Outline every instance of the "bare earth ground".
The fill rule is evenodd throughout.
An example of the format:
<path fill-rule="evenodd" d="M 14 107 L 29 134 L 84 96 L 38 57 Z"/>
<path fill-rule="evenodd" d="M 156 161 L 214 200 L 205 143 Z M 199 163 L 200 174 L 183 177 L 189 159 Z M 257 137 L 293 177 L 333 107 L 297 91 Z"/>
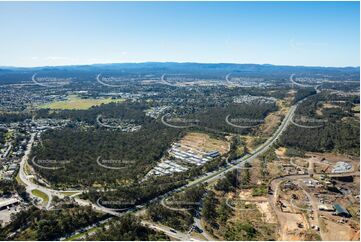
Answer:
<path fill-rule="evenodd" d="M 323 240 L 339 241 L 342 240 L 359 240 L 359 227 L 358 222 L 353 221 L 352 219 L 346 223 L 336 222 L 342 219 L 340 217 L 331 215 L 331 213 L 323 212 L 327 216 L 322 219 L 322 223 L 321 236 Z M 345 161 L 351 163 L 353 166 L 352 172 L 359 171 L 359 158 L 338 154 L 330 153 L 306 152 L 306 158 L 295 158 L 294 161 L 297 165 L 304 165 L 300 163 L 302 160 L 313 164 L 317 173 L 321 173 L 321 171 L 328 173 L 331 172 L 332 168 L 337 161 Z M 295 213 L 295 211 L 286 209 L 284 210 L 292 213 L 285 213 L 278 209 L 275 210 L 280 223 L 279 240 L 303 240 L 309 238 L 307 234 L 307 228 L 298 228 L 297 223 L 303 220 L 303 224 L 307 227 L 308 223 L 305 217 Z M 341 184 L 341 186 L 349 188 L 354 195 L 343 196 L 336 198 L 334 194 L 327 197 L 328 203 L 332 204 L 336 202 L 341 204 L 351 212 L 351 208 L 356 207 L 354 213 L 358 213 L 358 206 L 357 199 L 360 199 L 354 196 L 359 193 L 355 190 L 359 190 L 359 177 L 355 177 L 353 184 Z M 275 151 L 280 158 L 288 158 L 285 154 L 285 150 L 282 146 Z M 289 207 L 288 201 L 291 199 L 289 197 L 285 197 L 282 201 L 286 204 L 287 208 Z M 306 198 L 300 197 L 301 201 Z"/>
<path fill-rule="evenodd" d="M 239 197 L 241 200 L 245 200 L 255 204 L 257 208 L 262 215 L 263 222 L 270 223 L 277 223 L 277 220 L 274 213 L 271 208 L 269 204 L 268 199 L 266 196 L 258 196 L 256 197 L 252 196 L 252 189 L 242 189 L 239 193 Z"/>
<path fill-rule="evenodd" d="M 260 131 L 262 135 L 266 136 L 270 136 L 279 125 L 282 119 L 282 117 L 284 117 L 288 110 L 288 107 L 286 107 L 285 102 L 281 100 L 280 100 L 276 103 L 277 105 L 279 110 L 275 112 L 270 113 L 265 119 L 263 124 L 260 127 L 259 131 Z"/>
<path fill-rule="evenodd" d="M 322 234 L 322 236 L 324 240 L 333 241 L 347 241 L 354 240 L 356 236 L 357 239 L 357 233 L 351 228 L 342 224 L 337 223 L 329 220 L 324 220 L 325 228 L 326 232 Z M 359 233 L 358 231 L 358 235 L 359 237 Z"/>
<path fill-rule="evenodd" d="M 319 115 L 323 115 L 323 110 L 326 109 L 341 107 L 338 105 L 333 103 L 325 102 L 320 106 L 322 107 L 317 108 L 316 113 Z"/>
<path fill-rule="evenodd" d="M 242 135 L 241 137 L 244 142 L 245 142 L 246 146 L 247 147 L 249 151 L 253 151 L 255 148 L 253 144 L 254 144 L 254 140 L 257 139 L 253 136 L 248 136 Z"/>
<path fill-rule="evenodd" d="M 311 160 L 314 162 L 316 171 L 319 172 L 322 170 L 327 173 L 330 173 L 332 169 L 334 164 L 339 161 L 345 161 L 351 163 L 352 165 L 351 171 L 358 171 L 360 166 L 360 161 L 358 158 L 352 157 L 345 155 L 330 153 L 307 152 L 305 155 L 311 157 L 306 160 L 312 161 Z"/>
<path fill-rule="evenodd" d="M 273 130 L 278 126 L 281 120 L 281 116 L 279 115 L 279 111 L 269 114 L 265 119 L 265 123 L 260 126 L 260 130 L 262 130 L 262 133 L 267 136 L 272 134 Z"/>
<path fill-rule="evenodd" d="M 229 142 L 212 138 L 211 138 L 206 134 L 192 132 L 194 133 L 188 133 L 181 139 L 179 143 L 187 145 L 196 147 L 200 150 L 204 150 L 202 151 L 207 152 L 218 150 L 222 155 L 229 151 Z"/>
<path fill-rule="evenodd" d="M 297 223 L 304 223 L 304 219 L 302 215 L 301 214 L 283 213 L 280 212 L 278 215 L 280 219 L 281 223 L 280 228 L 280 237 L 279 239 L 283 241 L 289 241 L 302 240 L 302 233 L 306 229 L 298 228 Z"/>
<path fill-rule="evenodd" d="M 295 94 L 298 92 L 294 89 L 291 90 L 287 93 L 288 95 L 287 99 L 286 97 L 285 100 L 289 103 L 291 103 L 293 100 L 295 96 Z"/>
<path fill-rule="evenodd" d="M 258 210 L 262 213 L 264 218 L 264 222 L 269 223 L 277 223 L 277 220 L 274 215 L 271 209 L 271 207 L 268 202 L 258 202 L 260 203 L 256 203 Z"/>
<path fill-rule="evenodd" d="M 276 151 L 275 149 L 275 153 L 279 156 L 285 156 L 286 148 L 284 147 L 279 147 Z"/>

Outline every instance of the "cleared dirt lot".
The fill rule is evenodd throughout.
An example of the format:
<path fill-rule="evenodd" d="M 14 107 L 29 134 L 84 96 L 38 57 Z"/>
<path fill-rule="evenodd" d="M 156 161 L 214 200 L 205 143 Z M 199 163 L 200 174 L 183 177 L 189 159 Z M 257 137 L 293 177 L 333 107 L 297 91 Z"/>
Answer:
<path fill-rule="evenodd" d="M 360 166 L 358 158 L 348 157 L 350 156 L 331 153 L 323 153 L 307 152 L 306 154 L 309 158 L 305 160 L 312 161 L 313 161 L 315 165 L 316 172 L 324 172 L 329 173 L 331 172 L 334 165 L 339 161 L 345 161 L 353 165 L 350 171 L 358 171 Z"/>
<path fill-rule="evenodd" d="M 340 161 L 347 161 L 355 163 L 359 163 L 359 158 L 356 158 L 345 155 L 338 154 L 332 153 L 324 153 L 312 152 L 308 152 L 307 151 L 306 156 L 315 158 L 319 160 L 326 159 L 327 161 L 334 162 L 334 163 Z"/>
<path fill-rule="evenodd" d="M 331 102 L 325 102 L 323 103 L 321 104 L 323 105 L 319 105 L 321 106 L 317 108 L 316 112 L 317 114 L 322 116 L 323 114 L 323 110 L 326 109 L 334 108 L 338 108 L 341 106 Z"/>
<path fill-rule="evenodd" d="M 284 147 L 279 147 L 279 148 L 275 150 L 275 152 L 278 156 L 282 157 L 285 156 L 286 150 L 286 148 Z"/>
<path fill-rule="evenodd" d="M 199 133 L 193 132 L 192 133 L 188 133 L 181 139 L 179 143 L 186 146 L 195 147 L 199 150 L 201 150 L 205 152 L 209 152 L 211 151 L 218 150 L 222 155 L 229 151 L 229 143 L 226 141 L 216 139 L 212 138 L 208 135 L 203 133 Z"/>
<path fill-rule="evenodd" d="M 350 227 L 349 226 L 328 220 L 323 220 L 324 228 L 322 235 L 323 240 L 334 241 L 342 241 L 359 240 L 359 232 L 358 232 L 354 230 Z"/>
<path fill-rule="evenodd" d="M 263 214 L 263 218 L 264 222 L 269 223 L 277 223 L 277 220 L 274 214 L 271 209 L 271 205 L 270 207 L 269 202 L 258 202 L 260 203 L 256 203 L 256 205 L 259 211 Z"/>
<path fill-rule="evenodd" d="M 301 214 L 283 213 L 281 212 L 277 214 L 277 215 L 281 224 L 280 227 L 280 235 L 279 240 L 288 241 L 302 240 L 303 238 L 303 234 L 305 231 L 305 229 L 299 228 L 297 224 L 300 223 L 305 223 L 303 216 Z"/>

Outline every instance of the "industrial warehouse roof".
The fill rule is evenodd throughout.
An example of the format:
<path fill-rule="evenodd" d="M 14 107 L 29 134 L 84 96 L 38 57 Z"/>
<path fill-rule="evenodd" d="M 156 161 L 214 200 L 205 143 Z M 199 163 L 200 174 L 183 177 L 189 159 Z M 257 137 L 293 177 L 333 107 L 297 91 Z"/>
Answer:
<path fill-rule="evenodd" d="M 334 206 L 335 209 L 337 214 L 343 214 L 350 215 L 349 213 L 342 205 L 335 203 Z"/>

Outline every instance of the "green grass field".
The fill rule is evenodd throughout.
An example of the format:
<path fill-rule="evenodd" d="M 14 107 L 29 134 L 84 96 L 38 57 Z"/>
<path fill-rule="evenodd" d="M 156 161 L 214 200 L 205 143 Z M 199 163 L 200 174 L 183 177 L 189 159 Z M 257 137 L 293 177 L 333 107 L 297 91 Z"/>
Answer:
<path fill-rule="evenodd" d="M 119 99 L 106 98 L 98 99 L 83 99 L 75 95 L 70 95 L 67 100 L 63 101 L 59 101 L 51 103 L 45 104 L 38 107 L 41 108 L 57 109 L 62 110 L 72 110 L 70 109 L 79 110 L 85 110 L 90 108 L 91 107 L 103 104 L 105 104 L 113 102 L 122 102 L 126 99 L 117 98 Z"/>
<path fill-rule="evenodd" d="M 44 204 L 48 203 L 49 199 L 49 198 L 46 194 L 39 190 L 35 189 L 31 191 L 32 194 L 37 197 L 41 198 L 43 200 L 43 204 Z"/>

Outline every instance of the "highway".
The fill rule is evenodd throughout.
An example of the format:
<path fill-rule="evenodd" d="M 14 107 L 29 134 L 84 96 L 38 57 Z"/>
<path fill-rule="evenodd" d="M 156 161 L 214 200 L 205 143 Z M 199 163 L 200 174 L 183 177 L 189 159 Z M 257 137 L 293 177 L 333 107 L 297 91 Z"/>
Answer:
<path fill-rule="evenodd" d="M 36 189 L 44 193 L 48 196 L 49 200 L 47 203 L 45 208 L 48 209 L 50 207 L 53 195 L 49 190 L 49 189 L 42 186 L 36 185 L 38 184 L 33 183 L 26 173 L 25 171 L 25 167 L 29 158 L 30 152 L 35 139 L 36 133 L 32 133 L 29 141 L 24 155 L 21 160 L 20 164 L 19 177 L 20 179 L 25 185 L 27 193 L 30 194 L 31 197 L 35 197 L 32 193 L 31 191 L 35 189 Z"/>
<path fill-rule="evenodd" d="M 238 168 L 243 167 L 245 163 L 249 163 L 260 155 L 267 151 L 277 140 L 282 134 L 285 131 L 294 115 L 295 111 L 297 107 L 297 103 L 296 105 L 291 106 L 288 112 L 283 120 L 281 124 L 273 135 L 264 143 L 258 147 L 250 154 L 236 160 L 231 161 L 236 164 L 227 168 L 223 168 L 223 169 L 215 173 L 209 175 L 205 177 L 200 178 L 178 189 L 183 189 L 198 185 L 204 183 L 210 183 L 215 181 L 223 177 L 226 173 L 234 170 Z"/>
<path fill-rule="evenodd" d="M 101 74 L 98 74 L 96 78 L 97 82 L 105 86 L 111 87 L 115 87 L 115 88 L 119 87 L 123 87 L 123 86 L 122 84 L 118 85 L 112 84 L 108 84 L 102 81 L 101 78 Z"/>
<path fill-rule="evenodd" d="M 295 85 L 302 87 L 313 87 L 315 86 L 305 84 L 301 84 L 294 81 L 293 79 L 295 75 L 296 74 L 292 74 L 290 77 L 290 81 Z"/>
<path fill-rule="evenodd" d="M 228 78 L 230 77 L 232 73 L 228 73 L 225 77 L 226 82 L 227 86 L 234 86 L 247 88 L 252 87 L 254 87 L 254 85 L 242 85 L 238 83 L 233 82 Z"/>
<path fill-rule="evenodd" d="M 35 189 L 36 189 L 44 193 L 48 196 L 49 200 L 44 208 L 48 210 L 51 208 L 51 203 L 54 196 L 56 196 L 60 198 L 64 198 L 66 196 L 63 192 L 69 192 L 78 194 L 83 192 L 86 190 L 56 190 L 48 188 L 44 186 L 39 185 L 33 182 L 30 177 L 26 173 L 25 168 L 29 159 L 30 153 L 37 133 L 32 133 L 29 141 L 27 145 L 27 148 L 20 162 L 19 177 L 22 183 L 24 183 L 26 188 L 27 193 L 32 197 L 36 197 L 30 192 Z M 82 206 L 90 206 L 94 209 L 103 212 L 114 215 L 115 216 L 119 216 L 120 214 L 110 209 L 104 208 L 105 207 L 100 207 L 94 204 L 89 201 L 80 199 L 80 198 L 73 197 L 78 204 Z"/>
<path fill-rule="evenodd" d="M 172 194 L 200 184 L 209 183 L 213 182 L 224 177 L 225 174 L 229 172 L 244 166 L 247 163 L 251 163 L 256 158 L 267 151 L 279 138 L 287 128 L 293 117 L 299 103 L 303 102 L 307 97 L 289 108 L 289 110 L 281 124 L 273 135 L 264 143 L 258 147 L 250 154 L 238 159 L 232 161 L 231 163 L 235 164 L 211 173 L 204 177 L 201 177 L 179 188 L 167 193 L 169 195 L 162 195 L 151 201 L 159 201 L 159 199 L 163 199 Z M 30 142 L 20 165 L 20 172 L 19 172 L 21 181 L 25 183 L 27 187 L 27 191 L 31 194 L 31 190 L 37 189 L 43 192 L 49 196 L 49 202 L 47 205 L 47 209 L 51 206 L 51 199 L 54 195 L 62 198 L 65 196 L 60 191 L 47 188 L 33 183 L 25 174 L 25 165 L 29 157 L 32 145 L 34 141 L 35 134 L 32 134 Z M 79 205 L 89 205 L 96 210 L 116 216 L 122 216 L 126 213 L 134 211 L 129 209 L 127 212 L 119 213 L 113 210 L 98 206 L 88 201 L 82 200 L 76 197 L 75 200 Z M 175 237 L 175 233 L 179 239 L 182 240 L 190 240 L 189 236 L 185 237 L 181 232 L 177 231 L 174 233 L 169 231 L 172 229 L 165 226 L 156 225 L 152 223 L 152 228 L 165 232 L 171 233 L 171 237 Z M 294 73 L 290 78 L 292 83 L 293 80 Z M 150 222 L 143 222 L 147 224 L 151 224 Z M 164 80 L 164 74 L 161 79 Z"/>
<path fill-rule="evenodd" d="M 210 183 L 222 178 L 226 173 L 234 170 L 238 168 L 243 167 L 245 163 L 250 163 L 254 159 L 265 152 L 273 145 L 286 129 L 294 115 L 295 111 L 297 107 L 297 103 L 296 105 L 291 106 L 289 110 L 278 129 L 276 131 L 267 141 L 260 146 L 255 149 L 252 153 L 246 156 L 233 161 L 231 162 L 237 164 L 226 168 L 224 168 L 216 172 L 210 174 L 205 177 L 202 177 L 183 186 L 179 188 L 172 192 L 168 193 L 171 195 L 174 192 L 179 192 L 188 188 L 191 187 L 206 183 Z M 167 197 L 165 196 L 160 196 L 163 198 L 162 201 Z"/>
<path fill-rule="evenodd" d="M 194 220 L 194 225 L 195 225 L 203 231 L 199 233 L 204 236 L 208 241 L 215 241 L 215 237 L 214 239 L 213 236 L 210 235 L 203 226 L 201 222 L 201 219 L 195 217 Z"/>
<path fill-rule="evenodd" d="M 250 162 L 258 156 L 262 154 L 268 150 L 277 140 L 282 134 L 285 131 L 294 115 L 296 109 L 298 104 L 294 104 L 296 105 L 291 106 L 289 110 L 278 129 L 276 131 L 265 143 L 258 147 L 250 154 L 246 156 L 233 161 L 231 161 L 237 164 L 226 168 L 224 168 L 216 172 L 210 174 L 205 177 L 202 177 L 183 186 L 175 190 L 178 192 L 197 185 L 204 183 L 209 183 L 217 180 L 222 178 L 226 173 L 236 169 L 243 166 L 246 162 Z M 170 232 L 170 228 L 163 226 L 152 224 L 152 228 L 160 231 L 167 232 L 166 234 L 174 238 L 176 234 L 179 240 L 185 240 L 190 240 L 188 235 L 188 239 L 185 239 L 184 235 L 179 231 L 173 230 L 177 233 Z M 121 216 L 125 213 L 121 214 L 111 210 L 107 211 L 106 209 L 93 205 L 95 209 L 117 216 Z M 164 198 L 167 197 L 163 195 L 158 198 Z M 150 224 L 150 222 L 142 221 L 146 224 Z M 170 196 L 175 191 L 169 193 Z M 84 200 L 83 200 L 83 202 L 89 202 Z M 153 200 L 157 202 L 157 199 Z"/>
<path fill-rule="evenodd" d="M 66 195 L 61 192 L 75 192 L 80 193 L 85 190 L 69 190 L 63 191 L 51 189 L 37 184 L 32 181 L 30 177 L 26 174 L 25 169 L 27 163 L 29 159 L 32 147 L 36 137 L 36 133 L 32 133 L 25 152 L 20 162 L 19 177 L 22 183 L 24 183 L 26 188 L 27 193 L 32 197 L 36 197 L 30 192 L 35 189 L 36 189 L 44 193 L 48 196 L 49 200 L 44 208 L 48 210 L 51 208 L 51 203 L 54 196 L 56 196 L 63 199 Z M 190 236 L 181 232 L 165 226 L 157 224 L 147 221 L 142 221 L 142 223 L 147 225 L 151 228 L 163 232 L 169 236 L 181 240 L 195 240 Z M 128 213 L 132 212 L 132 209 L 122 213 L 103 207 L 97 205 L 89 201 L 74 197 L 75 202 L 82 206 L 91 206 L 95 210 L 115 216 L 120 217 Z M 82 233 L 79 230 L 78 233 Z M 91 227 L 86 229 L 93 228 Z"/>
<path fill-rule="evenodd" d="M 172 84 L 167 81 L 164 79 L 166 75 L 165 72 L 161 77 L 160 83 L 166 85 L 170 86 L 177 87 L 177 85 Z"/>
<path fill-rule="evenodd" d="M 147 226 L 152 229 L 157 230 L 163 232 L 170 237 L 177 239 L 181 241 L 185 241 L 196 240 L 187 234 L 173 229 L 167 226 L 163 225 L 162 225 L 148 221 L 143 220 L 141 223 L 143 224 L 141 225 Z M 175 232 L 172 232 L 173 231 Z"/>
<path fill-rule="evenodd" d="M 228 125 L 238 128 L 245 128 L 243 129 L 249 128 L 253 128 L 259 126 L 260 124 L 249 126 L 243 126 L 234 124 L 229 121 L 230 114 L 226 116 L 225 120 Z"/>

